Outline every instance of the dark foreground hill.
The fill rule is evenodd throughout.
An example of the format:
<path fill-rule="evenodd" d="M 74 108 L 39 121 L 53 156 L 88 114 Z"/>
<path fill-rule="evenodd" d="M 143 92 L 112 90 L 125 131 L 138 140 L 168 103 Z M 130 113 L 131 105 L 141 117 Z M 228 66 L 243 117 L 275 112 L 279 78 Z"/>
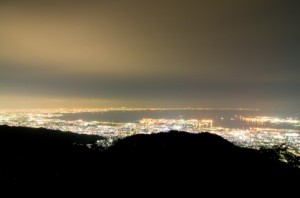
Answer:
<path fill-rule="evenodd" d="M 102 137 L 82 135 L 42 129 L 36 129 L 0 126 L 0 154 L 1 158 L 0 171 L 0 181 L 7 183 L 85 183 L 90 181 L 115 185 L 128 185 L 128 181 L 141 184 L 150 183 L 154 180 L 153 185 L 165 183 L 174 183 L 183 182 L 184 184 L 212 180 L 217 183 L 230 181 L 241 182 L 248 180 L 271 182 L 289 181 L 300 178 L 299 169 L 291 167 L 286 164 L 271 159 L 255 150 L 241 148 L 236 146 L 219 136 L 208 133 L 192 134 L 181 132 L 160 133 L 153 135 L 137 135 L 120 140 L 107 149 L 96 148 L 92 149 L 80 145 L 94 142 Z"/>

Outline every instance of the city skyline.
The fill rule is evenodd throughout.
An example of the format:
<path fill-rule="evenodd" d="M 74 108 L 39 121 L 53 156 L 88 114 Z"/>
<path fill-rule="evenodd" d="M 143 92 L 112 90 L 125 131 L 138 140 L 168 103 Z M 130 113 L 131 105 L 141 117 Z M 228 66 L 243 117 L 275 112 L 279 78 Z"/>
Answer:
<path fill-rule="evenodd" d="M 227 109 L 220 110 L 210 109 L 179 109 L 163 109 L 155 108 L 151 109 L 137 108 L 106 108 L 102 109 L 55 109 L 51 111 L 47 110 L 32 110 L 0 111 L 0 125 L 5 125 L 19 127 L 41 128 L 81 134 L 96 135 L 106 138 L 98 143 L 104 145 L 112 145 L 112 141 L 139 134 L 148 134 L 165 133 L 174 130 L 197 134 L 207 132 L 218 135 L 237 145 L 244 147 L 257 149 L 266 148 L 271 148 L 275 146 L 285 145 L 293 155 L 300 156 L 300 121 L 299 117 L 294 117 L 281 115 L 280 117 L 266 116 L 262 116 L 263 112 L 251 109 L 241 110 L 237 109 L 233 110 Z M 223 113 L 229 110 L 229 114 Z M 145 114 L 140 114 L 141 110 Z"/>

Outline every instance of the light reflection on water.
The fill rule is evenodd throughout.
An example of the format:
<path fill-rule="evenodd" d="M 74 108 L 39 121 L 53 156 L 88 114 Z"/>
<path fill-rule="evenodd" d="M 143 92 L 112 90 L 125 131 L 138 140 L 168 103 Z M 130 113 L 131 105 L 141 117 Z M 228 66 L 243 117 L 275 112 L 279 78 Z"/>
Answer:
<path fill-rule="evenodd" d="M 268 117 L 284 119 L 289 118 L 298 119 L 299 113 L 295 112 L 273 111 L 265 111 L 249 110 L 245 111 L 235 110 L 181 110 L 149 111 L 114 111 L 91 113 L 83 113 L 69 114 L 67 113 L 62 115 L 61 119 L 68 120 L 76 120 L 80 119 L 86 121 L 100 121 L 109 122 L 132 123 L 136 123 L 145 118 L 160 119 L 199 119 L 197 120 L 209 119 L 214 121 L 214 126 L 237 129 L 247 129 L 251 127 L 262 127 L 280 129 L 300 129 L 300 125 L 285 123 L 276 123 L 276 124 L 268 122 L 263 123 L 257 122 L 246 122 L 241 119 L 243 117 L 257 117 L 268 116 Z"/>

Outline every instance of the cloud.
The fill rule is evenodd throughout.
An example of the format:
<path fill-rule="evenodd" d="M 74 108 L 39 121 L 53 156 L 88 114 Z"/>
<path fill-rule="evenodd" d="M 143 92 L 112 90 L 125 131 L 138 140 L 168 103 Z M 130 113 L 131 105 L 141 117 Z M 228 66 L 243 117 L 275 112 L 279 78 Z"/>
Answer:
<path fill-rule="evenodd" d="M 165 101 L 179 105 L 206 101 L 205 104 L 214 103 L 229 104 L 231 96 L 248 102 L 255 98 L 275 103 L 285 96 L 288 104 L 292 96 L 296 102 L 299 97 L 297 89 L 299 83 L 299 36 L 300 30 L 298 21 L 299 15 L 297 2 L 258 0 L 244 2 L 238 1 L 153 1 L 73 1 L 64 0 L 57 2 L 28 0 L 30 1 L 0 1 L 0 87 L 2 93 L 11 94 L 15 92 L 45 97 L 61 97 L 70 96 L 78 98 L 96 98 L 103 100 L 133 101 L 154 101 L 158 104 L 157 100 Z"/>

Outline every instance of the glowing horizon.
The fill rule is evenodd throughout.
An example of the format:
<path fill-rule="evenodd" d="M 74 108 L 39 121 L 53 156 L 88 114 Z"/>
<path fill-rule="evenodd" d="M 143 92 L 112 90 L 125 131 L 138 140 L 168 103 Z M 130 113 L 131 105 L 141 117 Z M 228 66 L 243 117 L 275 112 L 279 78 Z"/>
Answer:
<path fill-rule="evenodd" d="M 281 108 L 300 109 L 299 49 L 300 43 L 298 38 L 300 34 L 298 1 L 251 0 L 242 2 L 238 0 L 226 1 L 181 1 L 177 0 L 163 1 L 140 1 L 136 0 L 120 1 L 104 1 L 62 0 L 58 3 L 50 0 L 39 1 L 33 0 L 0 1 L 0 108 L 55 108 L 120 106 L 145 107 L 149 106 L 170 107 L 202 106 L 207 107 Z"/>

